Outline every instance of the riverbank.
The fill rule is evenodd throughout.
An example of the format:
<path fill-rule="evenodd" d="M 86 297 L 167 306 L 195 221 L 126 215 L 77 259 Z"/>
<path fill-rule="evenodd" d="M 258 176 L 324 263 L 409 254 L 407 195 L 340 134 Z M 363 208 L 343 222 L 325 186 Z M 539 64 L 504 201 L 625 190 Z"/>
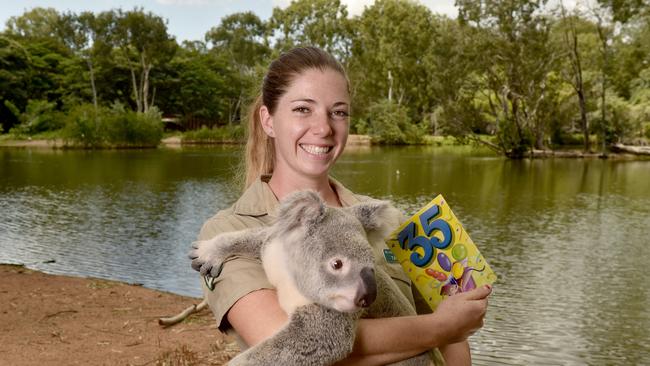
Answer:
<path fill-rule="evenodd" d="M 6 139 L 0 140 L 0 147 L 7 147 L 26 148 L 30 147 L 41 148 L 62 148 L 66 147 L 64 139 L 54 138 L 52 139 L 26 139 L 22 140 L 16 139 Z M 161 146 L 174 148 L 184 145 L 220 145 L 226 142 L 195 141 L 191 140 L 184 140 L 179 136 L 175 135 L 163 138 L 160 143 Z M 370 136 L 364 135 L 349 135 L 347 145 L 371 145 L 371 140 Z M 233 144 L 238 143 L 233 141 L 226 143 Z"/>
<path fill-rule="evenodd" d="M 650 147 L 643 145 L 641 146 L 616 144 L 611 147 L 611 151 L 605 153 L 599 152 L 585 152 L 580 149 L 565 148 L 557 150 L 539 150 L 535 149 L 524 153 L 523 157 L 535 159 L 558 158 L 601 159 L 626 160 L 643 159 L 650 159 Z M 0 148 L 42 148 L 59 149 L 68 147 L 62 139 L 55 138 L 51 139 L 38 139 L 18 140 L 6 139 L 0 140 Z M 159 147 L 176 149 L 186 146 L 199 146 L 233 144 L 240 144 L 236 141 L 224 142 L 184 140 L 181 136 L 174 135 L 163 138 L 160 143 Z M 364 135 L 349 135 L 347 143 L 347 147 L 368 147 L 372 145 L 372 140 L 370 136 Z M 455 140 L 451 137 L 435 136 L 430 136 L 426 144 L 436 146 L 445 146 L 456 145 Z"/>
<path fill-rule="evenodd" d="M 209 310 L 204 310 L 189 317 L 181 323 L 167 328 L 158 325 L 158 318 L 175 315 L 200 300 L 123 283 L 98 279 L 51 275 L 12 265 L 0 265 L 0 360 L 9 365 L 222 365 L 239 351 L 234 342 L 220 333 Z"/>

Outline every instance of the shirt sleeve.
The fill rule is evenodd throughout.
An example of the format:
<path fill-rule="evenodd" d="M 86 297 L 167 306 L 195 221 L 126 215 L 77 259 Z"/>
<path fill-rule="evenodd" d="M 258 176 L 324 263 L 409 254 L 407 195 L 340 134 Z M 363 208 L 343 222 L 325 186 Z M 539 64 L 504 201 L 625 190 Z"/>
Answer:
<path fill-rule="evenodd" d="M 214 278 L 208 277 L 202 277 L 201 282 L 204 296 L 215 317 L 219 328 L 222 332 L 226 332 L 231 327 L 227 319 L 227 314 L 230 309 L 238 300 L 252 292 L 262 289 L 270 289 L 274 288 L 268 281 L 260 260 L 244 257 L 232 257 L 225 262 L 222 270 L 218 277 Z M 239 219 L 232 215 L 218 214 L 204 224 L 199 235 L 199 240 L 208 240 L 219 234 L 263 225 Z"/>

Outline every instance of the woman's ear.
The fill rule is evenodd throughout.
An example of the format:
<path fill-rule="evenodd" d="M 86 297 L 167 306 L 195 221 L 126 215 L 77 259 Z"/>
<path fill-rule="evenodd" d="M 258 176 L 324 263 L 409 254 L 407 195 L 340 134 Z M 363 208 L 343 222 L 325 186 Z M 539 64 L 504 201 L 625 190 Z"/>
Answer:
<path fill-rule="evenodd" d="M 266 134 L 270 137 L 275 137 L 274 131 L 273 128 L 273 118 L 270 113 L 268 109 L 265 105 L 261 105 L 259 112 L 260 115 L 259 115 L 262 127 Z"/>

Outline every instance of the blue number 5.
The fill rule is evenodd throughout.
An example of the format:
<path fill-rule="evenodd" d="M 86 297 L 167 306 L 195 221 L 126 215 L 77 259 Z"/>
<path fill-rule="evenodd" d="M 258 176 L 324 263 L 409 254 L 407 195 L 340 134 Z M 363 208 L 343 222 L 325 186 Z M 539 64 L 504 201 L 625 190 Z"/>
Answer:
<path fill-rule="evenodd" d="M 451 228 L 447 222 L 441 219 L 431 221 L 440 214 L 440 208 L 438 205 L 434 205 L 420 216 L 420 222 L 422 227 L 425 232 L 426 236 L 430 237 L 431 245 L 439 249 L 444 249 L 449 246 L 452 240 L 452 233 Z M 436 237 L 431 235 L 435 229 L 442 232 L 443 236 L 443 241 L 441 241 Z"/>

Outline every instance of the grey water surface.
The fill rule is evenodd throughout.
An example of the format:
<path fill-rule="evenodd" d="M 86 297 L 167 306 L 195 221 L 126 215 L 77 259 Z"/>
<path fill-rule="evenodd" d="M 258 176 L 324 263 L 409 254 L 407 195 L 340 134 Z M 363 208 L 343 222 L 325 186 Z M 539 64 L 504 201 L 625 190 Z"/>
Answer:
<path fill-rule="evenodd" d="M 650 161 L 582 159 L 508 160 L 472 147 L 422 147 L 394 148 L 349 148 L 338 162 L 332 175 L 356 192 L 390 200 L 410 215 L 441 192 L 499 277 L 492 296 L 484 328 L 470 339 L 475 365 L 650 365 Z M 0 263 L 22 264 L 49 273 L 114 279 L 189 296 L 200 296 L 199 282 L 185 255 L 205 220 L 237 199 L 239 191 L 233 180 L 241 147 L 204 148 L 101 151 L 67 151 L 43 149 L 0 149 Z"/>

